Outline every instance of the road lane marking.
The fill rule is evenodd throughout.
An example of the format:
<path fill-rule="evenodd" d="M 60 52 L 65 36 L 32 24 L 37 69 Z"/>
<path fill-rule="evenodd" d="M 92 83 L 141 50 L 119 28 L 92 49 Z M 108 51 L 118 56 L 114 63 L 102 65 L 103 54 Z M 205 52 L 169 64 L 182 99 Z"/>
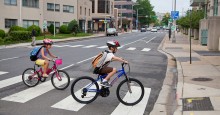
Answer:
<path fill-rule="evenodd" d="M 73 98 L 71 94 L 70 96 L 69 96 L 53 105 L 50 107 L 61 109 L 72 111 L 78 111 L 86 105 L 87 104 L 83 104 L 78 102 L 74 99 Z M 81 97 L 82 91 L 82 89 L 81 89 L 75 92 L 76 97 L 77 95 Z M 88 96 L 88 98 L 95 95 L 95 92 L 92 96 L 91 93 L 87 93 L 86 99 Z M 95 87 L 95 85 L 91 86 L 92 89 L 96 88 Z"/>
<path fill-rule="evenodd" d="M 7 79 L 3 80 L 0 81 L 0 89 L 14 84 L 18 83 L 22 81 L 22 75 L 20 75 L 18 76 Z"/>
<path fill-rule="evenodd" d="M 145 48 L 140 51 L 143 51 L 147 52 L 151 50 L 150 48 Z"/>
<path fill-rule="evenodd" d="M 80 47 L 85 45 L 75 45 L 73 46 L 69 46 L 72 47 Z"/>
<path fill-rule="evenodd" d="M 20 92 L 16 93 L 6 97 L 2 98 L 1 100 L 10 101 L 15 102 L 24 103 L 41 95 L 53 89 L 54 89 L 53 85 L 52 85 L 50 80 L 46 82 L 31 88 L 29 88 Z M 63 84 L 59 84 L 60 87 Z M 70 80 L 72 80 L 71 78 Z"/>
<path fill-rule="evenodd" d="M 0 75 L 2 75 L 7 73 L 9 72 L 0 71 Z"/>
<path fill-rule="evenodd" d="M 96 45 L 91 45 L 83 47 L 84 48 L 90 48 L 98 46 Z"/>
<path fill-rule="evenodd" d="M 14 59 L 20 58 L 18 57 L 13 57 L 11 58 L 1 59 L 0 62 L 3 61 Z"/>
<path fill-rule="evenodd" d="M 64 45 L 60 46 L 62 45 L 53 45 L 53 47 L 66 47 Z"/>
<path fill-rule="evenodd" d="M 131 47 L 130 47 L 126 50 L 135 50 L 137 48 Z"/>
<path fill-rule="evenodd" d="M 113 115 L 143 115 L 148 102 L 149 96 L 150 96 L 151 88 L 144 88 L 145 92 L 143 99 L 137 104 L 133 106 L 127 106 L 121 103 L 117 106 L 117 108 L 110 114 Z M 135 92 L 132 92 L 137 94 L 140 93 L 136 90 L 135 89 L 139 88 L 134 86 L 131 88 L 135 90 L 131 90 Z M 128 95 L 129 91 L 124 98 L 125 99 L 133 99 Z"/>
<path fill-rule="evenodd" d="M 102 49 L 109 47 L 107 46 L 103 46 L 99 47 L 96 47 Z"/>

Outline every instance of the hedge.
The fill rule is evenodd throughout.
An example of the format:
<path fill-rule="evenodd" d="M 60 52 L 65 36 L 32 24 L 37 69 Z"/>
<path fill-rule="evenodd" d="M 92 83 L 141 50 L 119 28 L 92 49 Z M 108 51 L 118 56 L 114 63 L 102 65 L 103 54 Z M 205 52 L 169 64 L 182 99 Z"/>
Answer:
<path fill-rule="evenodd" d="M 11 33 L 13 31 L 26 31 L 28 29 L 18 26 L 13 26 L 10 28 L 8 33 Z"/>
<path fill-rule="evenodd" d="M 4 38 L 5 36 L 5 31 L 0 29 L 0 38 Z"/>
<path fill-rule="evenodd" d="M 41 33 L 41 28 L 39 26 L 33 25 L 27 28 L 27 30 L 31 32 L 32 32 L 32 31 L 34 28 L 36 32 L 36 36 L 37 36 L 41 35 L 42 31 Z"/>
<path fill-rule="evenodd" d="M 63 25 L 59 28 L 59 32 L 65 34 L 69 34 L 71 32 L 69 31 L 68 30 L 68 26 L 67 25 Z"/>
<path fill-rule="evenodd" d="M 14 39 L 12 40 L 21 41 L 25 41 L 29 39 L 31 39 L 31 32 L 29 31 L 12 31 L 10 34 L 10 36 Z"/>

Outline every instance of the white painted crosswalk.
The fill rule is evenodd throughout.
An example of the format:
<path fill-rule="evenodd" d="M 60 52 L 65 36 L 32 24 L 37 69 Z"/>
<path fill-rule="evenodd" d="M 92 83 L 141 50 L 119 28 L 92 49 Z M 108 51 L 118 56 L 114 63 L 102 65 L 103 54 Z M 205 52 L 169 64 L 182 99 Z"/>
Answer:
<path fill-rule="evenodd" d="M 126 50 L 135 50 L 137 48 L 131 47 L 130 47 Z"/>
<path fill-rule="evenodd" d="M 84 48 L 90 48 L 98 46 L 96 45 L 90 45 L 83 47 Z"/>

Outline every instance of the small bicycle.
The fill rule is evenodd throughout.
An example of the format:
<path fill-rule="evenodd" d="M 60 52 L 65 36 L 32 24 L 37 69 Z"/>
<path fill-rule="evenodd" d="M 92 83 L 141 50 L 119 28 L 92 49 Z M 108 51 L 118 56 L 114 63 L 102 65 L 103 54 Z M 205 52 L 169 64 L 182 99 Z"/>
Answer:
<path fill-rule="evenodd" d="M 87 104 L 93 102 L 98 96 L 99 95 L 103 97 L 105 97 L 109 96 L 110 92 L 109 88 L 103 87 L 105 86 L 100 86 L 100 82 L 108 75 L 106 74 L 102 75 L 98 75 L 98 77 L 96 80 L 90 77 L 86 76 L 80 77 L 75 80 L 74 81 L 71 86 L 71 92 L 72 96 L 76 101 L 80 103 Z M 124 69 L 126 64 L 124 63 L 121 64 L 122 68 L 122 69 L 117 71 L 117 75 L 118 74 L 110 84 L 113 85 L 121 76 L 125 76 L 125 80 L 121 81 L 117 88 L 116 92 L 118 100 L 123 104 L 131 106 L 136 104 L 140 102 L 142 99 L 144 95 L 144 87 L 140 81 L 136 79 L 132 78 L 129 78 L 126 74 L 125 69 Z M 129 70 L 130 72 L 130 67 L 128 64 Z"/>
<path fill-rule="evenodd" d="M 68 87 L 70 82 L 70 78 L 68 74 L 68 73 L 63 70 L 59 70 L 58 71 L 57 66 L 62 64 L 62 59 L 58 59 L 51 61 L 53 62 L 53 66 L 52 67 L 48 69 L 46 73 L 49 75 L 50 73 L 54 71 L 54 72 L 51 77 L 51 80 L 52 84 L 55 88 L 59 90 L 63 90 L 67 88 Z M 34 68 L 28 68 L 24 71 L 22 75 L 22 79 L 25 85 L 27 85 L 29 87 L 33 87 L 37 85 L 38 85 L 39 81 L 43 82 L 46 81 L 46 78 L 42 77 L 43 73 L 43 71 L 42 67 L 36 64 L 35 63 Z M 36 66 L 41 68 L 37 69 L 36 69 Z"/>

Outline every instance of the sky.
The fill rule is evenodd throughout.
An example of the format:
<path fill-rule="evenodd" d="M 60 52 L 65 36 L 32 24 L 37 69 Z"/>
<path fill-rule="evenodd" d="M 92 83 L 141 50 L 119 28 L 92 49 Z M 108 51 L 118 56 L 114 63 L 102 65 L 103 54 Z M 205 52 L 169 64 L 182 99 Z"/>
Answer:
<path fill-rule="evenodd" d="M 173 0 L 150 0 L 151 3 L 154 7 L 154 11 L 156 12 L 165 13 L 169 12 L 170 13 L 172 9 L 172 1 L 175 1 Z M 177 10 L 175 11 L 179 11 L 181 16 L 184 10 L 185 13 L 190 7 L 190 0 L 175 0 L 177 1 L 176 6 L 177 4 L 176 8 Z"/>

